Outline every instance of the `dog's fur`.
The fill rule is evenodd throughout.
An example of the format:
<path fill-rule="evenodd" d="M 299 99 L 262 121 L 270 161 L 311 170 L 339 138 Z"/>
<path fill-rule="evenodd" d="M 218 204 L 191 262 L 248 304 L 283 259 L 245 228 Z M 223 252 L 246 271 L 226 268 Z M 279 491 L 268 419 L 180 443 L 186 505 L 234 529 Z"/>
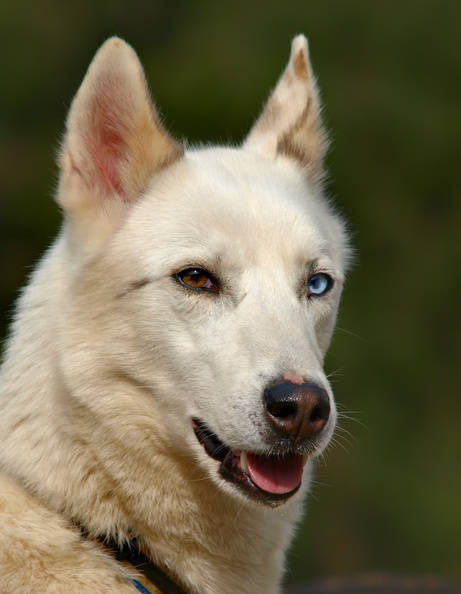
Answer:
<path fill-rule="evenodd" d="M 303 35 L 294 39 L 289 63 L 243 146 L 185 149 L 167 134 L 150 99 L 142 69 L 133 50 L 118 38 L 107 41 L 97 54 L 72 105 L 61 153 L 57 201 L 64 211 L 63 230 L 38 267 L 20 299 L 1 373 L 0 426 L 0 592 L 5 593 L 134 593 L 128 571 L 99 543 L 98 538 L 112 538 L 121 543 L 136 535 L 148 555 L 193 594 L 272 594 L 279 592 L 285 553 L 302 510 L 302 500 L 309 483 L 311 459 L 325 448 L 335 427 L 336 413 L 322 363 L 333 330 L 347 259 L 345 227 L 321 194 L 326 141 L 320 120 L 318 97 Z M 277 503 L 252 497 L 242 486 L 224 478 L 219 461 L 210 457 L 197 437 L 193 419 L 200 419 L 238 459 L 239 452 L 284 456 L 290 447 L 269 425 L 262 400 L 265 390 L 277 377 L 296 385 L 308 380 L 323 387 L 332 402 L 327 424 L 315 439 L 295 440 L 294 451 L 309 455 L 301 490 Z M 323 295 L 308 295 L 306 280 L 317 272 L 329 274 L 335 285 Z M 183 281 L 182 270 L 196 268 L 208 270 L 202 289 Z"/>

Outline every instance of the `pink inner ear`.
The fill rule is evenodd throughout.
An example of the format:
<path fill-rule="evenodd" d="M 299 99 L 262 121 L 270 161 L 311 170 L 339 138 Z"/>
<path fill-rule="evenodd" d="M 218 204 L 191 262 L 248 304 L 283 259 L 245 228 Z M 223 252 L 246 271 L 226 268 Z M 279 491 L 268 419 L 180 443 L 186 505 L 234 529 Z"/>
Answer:
<path fill-rule="evenodd" d="M 88 139 L 88 148 L 96 170 L 98 174 L 97 185 L 101 186 L 106 196 L 118 194 L 124 198 L 126 197 L 119 172 L 118 167 L 123 155 L 124 141 L 121 135 L 116 130 L 101 129 L 95 138 L 96 134 Z"/>
<path fill-rule="evenodd" d="M 129 98 L 120 81 L 113 77 L 109 77 L 98 86 L 90 106 L 90 119 L 85 142 L 89 155 L 92 161 L 94 174 L 97 178 L 92 180 L 95 185 L 100 187 L 107 198 L 117 194 L 127 201 L 126 188 L 123 183 L 122 174 L 129 157 L 129 146 L 126 138 L 128 134 L 131 107 Z"/>

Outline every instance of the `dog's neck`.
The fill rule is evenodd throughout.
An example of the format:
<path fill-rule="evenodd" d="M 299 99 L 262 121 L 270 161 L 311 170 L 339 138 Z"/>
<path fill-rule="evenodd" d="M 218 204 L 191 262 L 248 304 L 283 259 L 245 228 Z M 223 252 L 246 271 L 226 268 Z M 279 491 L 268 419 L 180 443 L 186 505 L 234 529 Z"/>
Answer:
<path fill-rule="evenodd" d="M 244 507 L 200 482 L 193 482 L 197 489 L 191 492 L 181 491 L 179 480 L 173 488 L 181 493 L 181 508 L 169 504 L 172 500 L 160 486 L 153 495 L 154 503 L 150 512 L 141 504 L 137 512 L 129 509 L 130 517 L 136 516 L 137 530 L 133 530 L 132 534 L 137 533 L 147 559 L 158 566 L 173 580 L 173 584 L 189 594 L 233 594 L 237 591 L 242 594 L 253 594 L 260 591 L 269 594 L 278 593 L 283 569 L 284 551 L 291 536 L 287 531 L 286 515 L 292 518 L 300 513 L 294 507 L 271 510 Z M 134 556 L 128 554 L 132 541 L 126 546 L 122 546 L 117 558 L 127 560 L 136 567 L 137 550 L 133 549 Z M 163 593 L 169 594 L 170 590 L 166 589 L 148 575 L 148 579 Z M 224 506 L 227 511 L 225 515 L 217 511 Z M 197 499 L 196 494 L 201 491 L 202 499 Z M 251 555 L 247 548 L 251 542 Z"/>

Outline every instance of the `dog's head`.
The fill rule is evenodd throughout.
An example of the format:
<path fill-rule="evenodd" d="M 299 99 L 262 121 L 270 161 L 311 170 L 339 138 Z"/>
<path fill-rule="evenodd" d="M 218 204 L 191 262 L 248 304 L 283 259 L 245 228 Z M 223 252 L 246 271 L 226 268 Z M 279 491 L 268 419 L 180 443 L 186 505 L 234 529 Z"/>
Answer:
<path fill-rule="evenodd" d="M 68 321 L 63 356 L 65 374 L 76 374 L 74 395 L 97 413 L 125 415 L 127 436 L 150 431 L 173 448 L 187 448 L 208 477 L 227 492 L 274 506 L 289 499 L 300 487 L 305 461 L 323 451 L 334 430 L 336 415 L 332 393 L 322 368 L 335 320 L 346 265 L 347 249 L 344 226 L 321 194 L 322 163 L 327 144 L 320 120 L 318 96 L 303 36 L 294 39 L 289 63 L 245 143 L 237 148 L 216 147 L 186 150 L 166 133 L 150 100 L 142 69 L 132 49 L 119 39 L 111 39 L 98 51 L 72 107 L 62 151 L 58 200 L 66 214 L 66 248 L 72 270 L 72 322 Z M 91 395 L 91 377 L 98 377 L 98 394 Z M 115 399 L 124 388 L 131 397 Z M 90 324 L 94 339 L 87 339 Z M 105 376 L 110 389 L 100 383 Z"/>

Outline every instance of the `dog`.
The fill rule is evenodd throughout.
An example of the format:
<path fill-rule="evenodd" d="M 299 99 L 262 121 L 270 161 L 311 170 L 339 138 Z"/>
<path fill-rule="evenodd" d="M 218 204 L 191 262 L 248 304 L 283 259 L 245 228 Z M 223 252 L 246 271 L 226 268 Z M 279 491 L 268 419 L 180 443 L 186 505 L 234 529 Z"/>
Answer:
<path fill-rule="evenodd" d="M 56 198 L 65 218 L 57 239 L 40 262 L 19 300 L 1 370 L 0 425 L 0 592 L 5 593 L 103 593 L 275 594 L 280 592 L 287 549 L 301 515 L 314 460 L 330 442 L 338 416 L 322 362 L 333 331 L 349 253 L 345 224 L 322 193 L 327 142 L 305 36 L 294 37 L 288 65 L 242 146 L 206 146 L 187 149 L 168 134 L 150 97 L 142 67 L 133 49 L 119 38 L 110 38 L 97 53 L 72 104 L 60 155 L 60 174 Z"/>

